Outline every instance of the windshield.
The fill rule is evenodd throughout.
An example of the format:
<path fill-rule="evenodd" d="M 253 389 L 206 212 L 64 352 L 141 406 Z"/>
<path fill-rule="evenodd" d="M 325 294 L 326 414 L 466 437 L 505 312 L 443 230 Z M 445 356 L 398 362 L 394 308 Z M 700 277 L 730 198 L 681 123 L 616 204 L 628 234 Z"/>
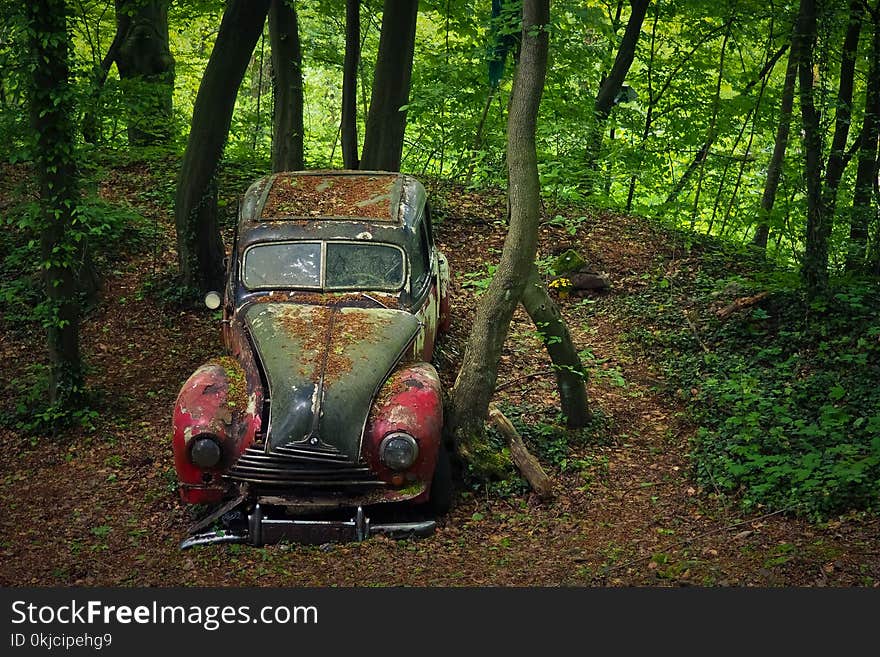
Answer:
<path fill-rule="evenodd" d="M 248 289 L 271 288 L 350 289 L 393 291 L 400 289 L 404 281 L 403 254 L 399 248 L 385 244 L 340 242 L 286 242 L 259 244 L 249 248 L 245 254 L 242 280 Z"/>

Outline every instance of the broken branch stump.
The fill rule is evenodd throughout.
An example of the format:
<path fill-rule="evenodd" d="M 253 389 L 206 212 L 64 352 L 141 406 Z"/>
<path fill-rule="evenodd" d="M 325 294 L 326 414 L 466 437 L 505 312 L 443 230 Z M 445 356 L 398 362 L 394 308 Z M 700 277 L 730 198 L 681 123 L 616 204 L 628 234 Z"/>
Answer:
<path fill-rule="evenodd" d="M 509 442 L 510 446 L 511 457 L 515 465 L 525 478 L 536 494 L 543 500 L 554 498 L 553 483 L 536 458 L 529 452 L 520 436 L 510 421 L 497 407 L 491 406 L 489 412 L 489 417 L 492 422 Z"/>

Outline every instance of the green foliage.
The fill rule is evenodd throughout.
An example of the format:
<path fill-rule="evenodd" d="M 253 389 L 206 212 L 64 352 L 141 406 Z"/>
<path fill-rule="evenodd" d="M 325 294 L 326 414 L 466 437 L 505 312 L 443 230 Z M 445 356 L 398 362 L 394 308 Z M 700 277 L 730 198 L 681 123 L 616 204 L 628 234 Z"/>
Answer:
<path fill-rule="evenodd" d="M 629 309 L 654 329 L 633 332 L 630 338 L 653 351 L 662 350 L 665 375 L 671 390 L 687 403 L 692 417 L 700 425 L 691 452 L 697 478 L 707 490 L 735 496 L 745 508 L 784 509 L 819 519 L 851 509 L 877 509 L 880 505 L 880 318 L 880 294 L 874 286 L 849 284 L 810 304 L 802 291 L 774 274 L 722 275 L 734 266 L 728 255 L 708 253 L 702 269 L 682 273 L 665 286 L 656 283 Z M 719 321 L 710 310 L 763 289 L 772 293 L 758 304 Z M 693 329 L 682 324 L 680 305 L 685 300 L 707 310 Z"/>
<path fill-rule="evenodd" d="M 87 430 L 94 430 L 98 414 L 88 402 L 76 408 L 67 408 L 58 403 L 52 404 L 47 401 L 46 391 L 49 387 L 52 374 L 50 368 L 42 364 L 36 363 L 28 366 L 22 375 L 11 379 L 6 384 L 6 394 L 12 398 L 14 405 L 10 411 L 0 415 L 0 426 L 14 429 L 29 437 L 31 445 L 36 445 L 41 436 L 52 434 L 69 427 L 80 427 Z"/>

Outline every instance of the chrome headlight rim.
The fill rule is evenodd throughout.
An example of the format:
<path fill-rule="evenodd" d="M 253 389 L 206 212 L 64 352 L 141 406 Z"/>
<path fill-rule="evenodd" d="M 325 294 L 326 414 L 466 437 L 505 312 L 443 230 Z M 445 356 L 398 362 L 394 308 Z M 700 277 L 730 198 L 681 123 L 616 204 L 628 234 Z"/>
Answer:
<path fill-rule="evenodd" d="M 394 471 L 399 472 L 404 471 L 412 467 L 418 459 L 419 451 L 418 443 L 413 436 L 405 432 L 400 431 L 396 431 L 386 435 L 379 444 L 379 457 L 382 464 Z M 386 458 L 386 451 L 394 441 L 403 441 L 409 445 L 411 452 L 411 456 L 407 462 L 401 462 L 395 463 Z"/>

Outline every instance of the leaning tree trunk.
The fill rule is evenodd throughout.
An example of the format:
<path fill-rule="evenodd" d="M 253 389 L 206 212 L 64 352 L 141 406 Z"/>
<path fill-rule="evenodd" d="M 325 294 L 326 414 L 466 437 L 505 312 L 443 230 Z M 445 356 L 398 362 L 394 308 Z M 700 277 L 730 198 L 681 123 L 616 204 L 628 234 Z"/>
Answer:
<path fill-rule="evenodd" d="M 343 69 L 341 124 L 341 142 L 344 167 L 348 169 L 358 169 L 359 163 L 357 129 L 357 97 L 358 69 L 360 57 L 360 0 L 346 0 L 345 51 Z"/>
<path fill-rule="evenodd" d="M 78 248 L 72 234 L 76 220 L 75 212 L 79 196 L 78 181 L 74 156 L 75 144 L 72 121 L 73 97 L 69 82 L 67 8 L 64 0 L 40 0 L 26 4 L 30 53 L 32 58 L 31 122 L 36 138 L 34 161 L 40 185 L 41 260 L 48 265 L 43 271 L 51 317 L 48 323 L 48 344 L 51 367 L 49 402 L 65 412 L 81 406 L 83 392 L 83 377 L 79 349 L 79 308 L 75 261 Z"/>
<path fill-rule="evenodd" d="M 877 161 L 878 145 L 880 138 L 880 1 L 872 10 L 873 28 L 870 67 L 866 85 L 865 109 L 861 134 L 855 185 L 850 224 L 850 241 L 846 263 L 847 271 L 864 272 L 868 264 L 866 260 L 870 220 L 876 212 L 872 203 L 872 191 L 878 175 Z"/>
<path fill-rule="evenodd" d="M 304 132 L 303 109 L 304 105 L 303 90 L 302 59 L 297 12 L 289 0 L 271 0 L 269 15 L 269 29 L 271 49 L 273 80 L 273 119 L 272 172 L 298 170 L 303 169 Z"/>
<path fill-rule="evenodd" d="M 379 47 L 368 114 L 360 169 L 398 171 L 400 167 L 407 112 L 400 109 L 408 103 L 414 51 L 418 0 L 385 0 L 384 5 Z"/>
<path fill-rule="evenodd" d="M 587 140 L 587 164 L 591 173 L 588 182 L 591 190 L 595 184 L 595 173 L 598 169 L 598 160 L 601 150 L 604 129 L 611 111 L 633 61 L 642 26 L 650 0 L 631 0 L 631 13 L 611 70 L 602 83 L 595 99 L 593 111 L 594 117 Z"/>
<path fill-rule="evenodd" d="M 585 383 L 586 374 L 578 353 L 566 324 L 557 305 L 548 294 L 536 268 L 532 266 L 522 296 L 522 303 L 533 322 L 552 361 L 563 414 L 568 428 L 581 428 L 587 425 L 591 418 Z"/>
<path fill-rule="evenodd" d="M 469 444 L 482 435 L 484 422 L 495 386 L 499 360 L 514 310 L 521 299 L 535 257 L 540 213 L 540 195 L 535 138 L 537 116 L 545 78 L 548 50 L 549 0 L 524 0 L 521 52 L 510 102 L 507 143 L 509 228 L 498 268 L 478 307 L 458 376 L 452 390 L 448 428 L 460 451 L 467 452 Z"/>
<path fill-rule="evenodd" d="M 124 35 L 116 55 L 116 62 L 121 81 L 130 83 L 130 92 L 137 98 L 127 104 L 131 112 L 128 129 L 129 143 L 133 145 L 143 145 L 165 143 L 170 139 L 172 122 L 172 103 L 175 73 L 175 61 L 169 48 L 168 15 L 169 0 L 116 0 L 117 33 Z"/>
<path fill-rule="evenodd" d="M 827 270 L 829 225 L 823 209 L 821 184 L 822 152 L 819 117 L 815 108 L 813 85 L 813 49 L 817 32 L 817 15 L 816 0 L 801 0 L 796 30 L 799 78 L 799 95 L 801 108 L 803 131 L 804 171 L 806 186 L 807 210 L 805 254 L 801 268 L 801 275 L 809 295 L 814 297 L 827 286 L 828 274 Z"/>
<path fill-rule="evenodd" d="M 797 78 L 798 64 L 798 55 L 794 45 L 795 39 L 790 50 L 785 75 L 780 106 L 780 111 L 773 151 L 769 162 L 762 196 L 760 213 L 761 221 L 758 225 L 752 243 L 762 249 L 766 249 L 770 229 L 769 218 L 773 209 L 783 167 L 783 163 L 789 137 L 793 106 L 795 83 Z"/>
<path fill-rule="evenodd" d="M 177 233 L 178 261 L 182 283 L 193 292 L 204 292 L 222 287 L 224 250 L 217 223 L 217 200 L 216 177 L 230 125 L 238 89 L 257 41 L 261 34 L 269 6 L 269 0 L 231 0 L 223 16 L 216 41 L 203 76 L 194 107 L 191 129 L 179 176 L 175 204 L 175 220 Z"/>
<path fill-rule="evenodd" d="M 863 0 L 853 0 L 850 9 L 850 16 L 842 50 L 835 118 L 835 127 L 825 172 L 825 178 L 823 192 L 823 210 L 829 222 L 833 221 L 836 209 L 838 188 L 848 160 L 846 149 L 851 121 L 855 66 L 863 15 Z"/>

